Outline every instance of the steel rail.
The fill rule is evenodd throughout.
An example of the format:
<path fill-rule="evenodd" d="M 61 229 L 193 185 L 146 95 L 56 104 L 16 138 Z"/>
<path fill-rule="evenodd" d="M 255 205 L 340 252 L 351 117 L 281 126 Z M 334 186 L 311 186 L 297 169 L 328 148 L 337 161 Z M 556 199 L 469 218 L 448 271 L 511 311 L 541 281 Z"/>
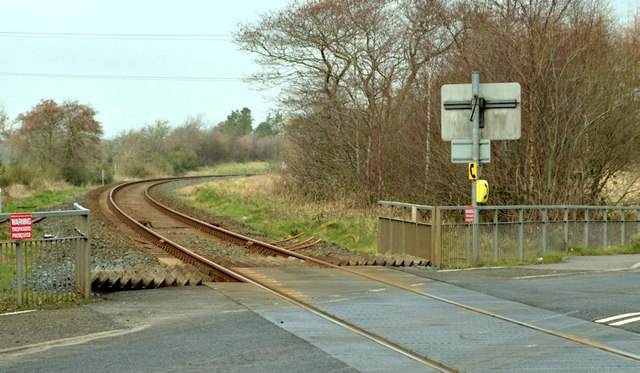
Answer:
<path fill-rule="evenodd" d="M 119 185 L 112 189 L 109 195 L 108 204 L 110 208 L 118 218 L 133 229 L 138 233 L 177 258 L 185 262 L 195 266 L 216 279 L 224 281 L 242 281 L 235 277 L 235 273 L 222 266 L 216 264 L 178 244 L 154 232 L 124 212 L 115 202 L 115 194 L 125 188 L 137 184 L 142 183 L 142 181 L 135 181 Z"/>
<path fill-rule="evenodd" d="M 277 251 L 281 254 L 289 255 L 321 265 L 330 268 L 337 269 L 353 275 L 400 289 L 447 304 L 527 328 L 536 331 L 586 346 L 597 349 L 633 360 L 640 361 L 640 355 L 636 354 L 603 344 L 580 338 L 511 318 L 477 307 L 464 304 L 448 299 L 414 289 L 397 283 L 376 278 L 372 276 L 347 268 L 343 267 L 301 254 L 263 242 L 245 237 L 236 233 L 231 232 L 221 228 L 188 216 L 167 207 L 154 200 L 154 203 L 163 206 L 163 209 L 169 210 L 187 220 L 191 220 L 194 222 L 188 224 L 202 224 L 209 229 L 228 232 L 238 239 L 242 239 L 262 247 Z M 321 313 L 325 312 L 289 296 L 285 294 L 280 294 L 276 289 L 272 289 L 268 286 L 246 276 L 243 276 L 246 282 L 254 283 L 261 288 L 277 294 L 282 297 L 291 301 L 296 304 L 300 304 L 305 309 L 313 309 Z M 150 186 L 145 192 L 148 196 L 148 190 L 154 186 Z M 172 181 L 172 180 L 161 181 L 161 183 Z M 153 200 L 149 195 L 149 199 Z"/>
<path fill-rule="evenodd" d="M 563 339 L 624 357 L 634 360 L 640 361 L 640 355 L 618 349 L 614 347 L 583 339 L 549 329 L 541 327 L 505 316 L 497 314 L 487 310 L 472 306 L 467 305 L 408 287 L 403 285 L 380 279 L 346 268 L 339 266 L 310 257 L 282 248 L 255 240 L 251 240 L 257 245 L 278 251 L 280 254 L 291 255 L 303 260 L 307 260 L 327 267 L 336 269 L 370 280 L 374 281 L 432 299 L 477 313 L 494 318 Z M 207 225 L 214 229 L 227 232 L 221 228 L 194 219 L 192 220 Z M 193 219 L 174 210 L 168 209 L 179 215 L 184 219 Z M 250 240 L 242 236 L 245 239 Z"/>
<path fill-rule="evenodd" d="M 117 186 L 110 192 L 109 203 L 115 213 L 124 218 L 127 223 L 137 231 L 157 243 L 161 243 L 163 249 L 170 248 L 177 249 L 182 257 L 188 256 L 189 262 L 195 262 L 200 266 L 205 266 L 216 270 L 237 281 L 251 284 L 259 288 L 330 322 L 399 354 L 404 357 L 440 372 L 459 372 L 454 368 L 416 352 L 349 322 L 339 318 L 253 278 L 236 270 L 226 268 L 183 247 L 159 235 L 143 225 L 124 212 L 115 202 L 114 194 L 126 187 L 146 181 L 134 181 Z M 291 252 L 266 243 L 249 239 L 250 241 L 278 249 L 284 254 L 289 252 L 295 256 L 305 257 L 317 263 L 323 263 L 330 267 L 339 269 L 341 267 L 309 257 Z M 228 232 L 238 239 L 246 237 L 194 219 L 203 224 Z M 150 186 L 145 191 L 145 199 L 152 200 L 148 193 Z M 164 206 L 168 210 L 172 211 L 183 217 L 187 216 Z M 172 180 L 164 180 L 153 185 L 157 185 Z"/>
<path fill-rule="evenodd" d="M 229 240 L 241 245 L 255 247 L 272 253 L 276 255 L 299 258 L 298 259 L 323 266 L 333 268 L 341 268 L 343 267 L 313 257 L 302 254 L 265 242 L 251 238 L 245 236 L 225 229 L 184 214 L 169 207 L 152 198 L 149 191 L 155 187 L 173 180 L 163 180 L 148 187 L 145 191 L 145 199 L 158 209 L 191 226 L 202 231 L 213 235 L 217 237 Z"/>

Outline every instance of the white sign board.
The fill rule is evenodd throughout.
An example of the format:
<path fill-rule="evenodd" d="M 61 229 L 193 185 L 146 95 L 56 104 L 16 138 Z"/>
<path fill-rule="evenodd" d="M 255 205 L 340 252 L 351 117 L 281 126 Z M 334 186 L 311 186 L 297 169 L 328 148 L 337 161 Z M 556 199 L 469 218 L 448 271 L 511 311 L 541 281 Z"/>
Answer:
<path fill-rule="evenodd" d="M 521 88 L 519 83 L 480 83 L 479 88 L 480 95 L 487 103 L 508 100 L 515 100 L 515 107 L 501 108 L 486 108 L 483 112 L 484 127 L 480 132 L 480 139 L 501 140 L 512 140 L 519 139 L 521 135 Z M 441 86 L 441 127 L 442 139 L 446 141 L 457 139 L 472 139 L 471 111 L 472 84 L 450 84 Z M 445 109 L 445 103 L 467 103 L 459 106 L 465 108 L 451 109 Z M 475 113 L 479 112 L 477 106 Z"/>
<path fill-rule="evenodd" d="M 451 141 L 451 163 L 467 163 L 474 162 L 473 151 L 473 145 L 471 140 L 454 140 Z M 490 163 L 491 155 L 491 147 L 490 140 L 486 139 L 481 139 L 479 143 L 480 153 L 480 157 L 479 161 L 482 163 Z"/>

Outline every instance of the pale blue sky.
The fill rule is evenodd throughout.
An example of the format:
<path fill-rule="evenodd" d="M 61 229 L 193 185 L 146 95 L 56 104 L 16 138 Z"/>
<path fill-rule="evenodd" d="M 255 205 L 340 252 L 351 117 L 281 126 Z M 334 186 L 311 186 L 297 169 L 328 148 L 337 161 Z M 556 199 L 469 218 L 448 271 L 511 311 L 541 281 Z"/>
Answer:
<path fill-rule="evenodd" d="M 231 1 L 209 0 L 120 0 L 100 1 L 74 0 L 0 0 L 0 103 L 11 118 L 30 109 L 42 99 L 52 98 L 59 102 L 69 98 L 93 106 L 99 113 L 97 118 L 102 124 L 107 138 L 126 130 L 137 129 L 158 119 L 168 120 L 173 124 L 181 124 L 189 116 L 203 114 L 207 121 L 214 123 L 224 120 L 231 111 L 247 107 L 252 110 L 256 126 L 277 105 L 273 100 L 276 90 L 264 92 L 240 80 L 260 69 L 252 62 L 253 56 L 239 51 L 231 41 L 231 35 L 238 23 L 257 19 L 258 14 L 284 8 L 290 0 L 241 0 Z M 214 41 L 137 40 L 130 38 L 119 40 L 112 38 L 60 38 L 50 33 L 93 34 L 222 35 Z M 114 76 L 205 77 L 231 80 L 185 81 L 114 79 Z M 624 16 L 628 9 L 637 9 L 639 0 L 612 0 L 619 13 Z M 71 77 L 67 75 L 89 75 L 112 76 L 106 80 Z M 50 76 L 16 76 L 15 74 L 48 74 Z M 45 33 L 50 35 L 31 35 L 26 33 Z"/>
<path fill-rule="evenodd" d="M 259 69 L 252 61 L 252 56 L 237 50 L 230 37 L 240 21 L 256 20 L 259 13 L 284 8 L 289 0 L 252 0 L 220 1 L 216 0 L 150 1 L 113 0 L 107 1 L 0 0 L 0 103 L 11 118 L 28 110 L 43 98 L 51 98 L 60 102 L 66 99 L 73 99 L 92 106 L 99 112 L 97 119 L 102 123 L 106 137 L 112 137 L 124 130 L 139 128 L 158 119 L 167 119 L 173 124 L 181 124 L 187 117 L 202 114 L 212 123 L 222 122 L 232 110 L 250 107 L 257 125 L 277 105 L 270 100 L 274 92 L 262 92 L 240 80 Z M 152 40 L 55 37 L 50 35 L 9 34 L 14 32 L 27 33 L 208 35 L 222 35 L 214 41 Z M 82 78 L 2 75 L 8 73 L 36 73 L 70 75 L 193 77 L 232 78 L 220 81 L 166 81 L 118 79 L 92 79 Z"/>

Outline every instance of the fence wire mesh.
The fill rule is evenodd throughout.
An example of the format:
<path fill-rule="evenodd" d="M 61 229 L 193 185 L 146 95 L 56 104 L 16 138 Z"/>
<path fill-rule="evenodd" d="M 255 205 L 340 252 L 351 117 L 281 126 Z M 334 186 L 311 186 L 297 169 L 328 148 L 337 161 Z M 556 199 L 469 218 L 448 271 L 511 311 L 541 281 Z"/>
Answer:
<path fill-rule="evenodd" d="M 415 205 L 418 211 L 423 210 L 428 212 L 407 217 L 407 211 L 411 211 L 413 205 L 381 201 L 380 232 L 380 240 L 384 239 L 386 250 L 391 252 L 394 246 L 405 247 L 396 244 L 400 240 L 407 241 L 398 233 L 389 237 L 383 221 L 385 212 L 397 222 L 406 222 L 416 224 L 418 219 L 422 220 L 420 224 L 432 227 L 436 233 L 435 224 L 440 232 L 439 240 L 432 240 L 437 246 L 429 251 L 438 253 L 431 260 L 436 260 L 435 265 L 446 267 L 456 267 L 471 264 L 481 264 L 530 260 L 546 254 L 565 252 L 574 248 L 602 248 L 627 244 L 640 232 L 640 207 L 584 206 L 491 206 L 478 208 L 478 228 L 477 249 L 473 244 L 473 225 L 465 222 L 464 206 L 435 207 Z M 438 216 L 437 222 L 433 217 Z"/>
<path fill-rule="evenodd" d="M 26 306 L 50 304 L 72 301 L 78 296 L 76 278 L 75 254 L 80 240 L 85 238 L 77 237 L 58 240 L 32 240 L 19 243 L 11 242 L 0 243 L 0 272 L 3 276 L 0 280 L 0 298 L 5 306 L 18 303 L 21 290 L 21 303 Z"/>
<path fill-rule="evenodd" d="M 88 298 L 90 294 L 89 211 L 76 204 L 76 210 L 48 212 L 36 212 L 31 214 L 33 218 L 42 218 L 57 219 L 57 224 L 48 227 L 47 235 L 40 228 L 34 229 L 33 239 L 0 242 L 0 310 L 71 302 L 80 297 Z M 0 220 L 8 221 L 12 214 L 0 214 Z M 8 236 L 7 232 L 9 227 L 5 223 L 0 234 Z"/>

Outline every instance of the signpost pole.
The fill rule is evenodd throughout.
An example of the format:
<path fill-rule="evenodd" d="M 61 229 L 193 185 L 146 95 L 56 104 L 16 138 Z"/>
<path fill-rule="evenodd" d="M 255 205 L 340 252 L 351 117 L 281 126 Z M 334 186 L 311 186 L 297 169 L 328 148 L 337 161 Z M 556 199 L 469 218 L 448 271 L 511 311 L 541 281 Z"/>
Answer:
<path fill-rule="evenodd" d="M 479 228 L 478 221 L 477 198 L 477 191 L 476 186 L 477 180 L 481 178 L 480 147 L 480 121 L 481 111 L 478 99 L 480 95 L 480 85 L 479 72 L 475 71 L 472 74 L 472 115 L 471 119 L 472 125 L 472 148 L 473 162 L 475 162 L 477 166 L 477 178 L 471 182 L 472 191 L 471 196 L 473 209 L 474 208 L 472 228 L 472 258 L 469 258 L 471 262 L 476 263 L 479 258 Z"/>
<path fill-rule="evenodd" d="M 468 162 L 469 172 L 469 177 L 471 181 L 471 204 L 469 208 L 469 214 L 465 216 L 472 238 L 466 242 L 471 252 L 467 257 L 468 263 L 473 264 L 479 262 L 479 239 L 478 182 L 481 178 L 481 162 L 486 163 L 490 162 L 490 140 L 515 140 L 521 137 L 521 88 L 519 83 L 486 83 L 480 84 L 479 72 L 473 71 L 471 84 L 446 84 L 441 87 L 441 136 L 444 141 L 452 141 L 452 163 L 459 163 Z M 488 186 L 486 181 L 481 184 L 483 191 L 481 201 L 486 201 Z M 471 91 L 471 100 L 469 100 L 469 91 Z"/>
<path fill-rule="evenodd" d="M 17 305 L 22 307 L 23 303 L 23 279 L 24 275 L 23 270 L 23 253 L 20 240 L 15 241 L 16 253 L 16 266 L 17 288 Z"/>

